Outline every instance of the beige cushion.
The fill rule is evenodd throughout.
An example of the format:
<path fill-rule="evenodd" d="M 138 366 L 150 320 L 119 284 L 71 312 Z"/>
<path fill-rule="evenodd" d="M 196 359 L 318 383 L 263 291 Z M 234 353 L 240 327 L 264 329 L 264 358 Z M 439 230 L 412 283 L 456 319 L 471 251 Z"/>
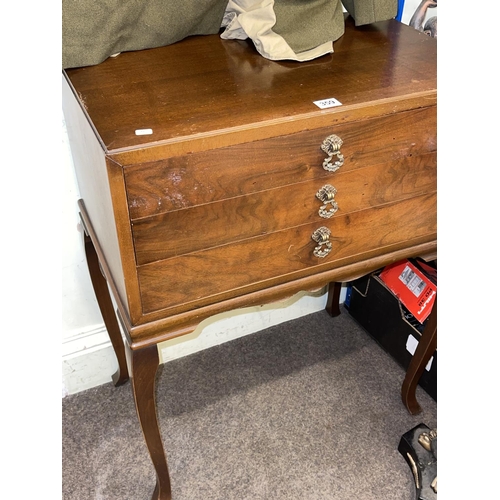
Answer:
<path fill-rule="evenodd" d="M 252 39 L 258 52 L 264 57 L 274 60 L 289 60 L 306 61 L 333 51 L 333 42 L 344 34 L 344 15 L 341 0 L 229 0 L 223 22 L 225 29 L 221 36 L 225 39 Z M 346 0 L 346 9 L 355 20 L 356 26 L 393 18 L 397 15 L 397 0 Z"/>
<path fill-rule="evenodd" d="M 308 31 L 309 24 L 304 24 L 301 19 L 302 14 L 307 14 L 307 9 L 300 8 L 296 11 L 289 8 L 285 9 L 286 15 L 281 17 L 282 35 L 276 31 L 278 13 L 275 12 L 277 5 L 275 0 L 229 0 L 223 22 L 225 30 L 220 36 L 224 39 L 252 39 L 257 50 L 262 56 L 272 60 L 287 60 L 306 61 L 333 52 L 333 46 L 332 39 L 329 32 L 322 34 L 323 40 L 320 44 L 316 42 Z M 295 43 L 296 52 L 291 45 L 298 40 L 307 42 L 300 47 Z M 342 9 L 340 9 L 341 21 L 341 35 L 343 28 Z M 328 0 L 330 8 L 333 2 Z"/>

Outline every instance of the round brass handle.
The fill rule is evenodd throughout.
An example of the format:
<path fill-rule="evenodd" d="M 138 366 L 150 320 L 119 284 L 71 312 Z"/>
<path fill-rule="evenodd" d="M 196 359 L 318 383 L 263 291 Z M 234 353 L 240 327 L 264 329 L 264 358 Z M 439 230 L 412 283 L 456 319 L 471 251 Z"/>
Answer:
<path fill-rule="evenodd" d="M 323 160 L 323 168 L 328 171 L 333 172 L 337 171 L 344 163 L 344 157 L 340 151 L 343 141 L 336 135 L 330 135 L 322 142 L 321 149 L 329 156 Z M 334 155 L 338 158 L 333 164 L 331 162 Z"/>
<path fill-rule="evenodd" d="M 318 211 L 319 215 L 323 218 L 330 218 L 336 213 L 338 209 L 338 205 L 335 200 L 334 197 L 337 192 L 336 188 L 328 183 L 320 189 L 316 194 L 316 196 L 323 204 Z M 332 205 L 329 210 L 327 210 L 328 203 Z"/>
<path fill-rule="evenodd" d="M 311 237 L 318 244 L 313 251 L 313 253 L 316 257 L 323 258 L 330 253 L 332 248 L 332 244 L 329 240 L 331 233 L 329 229 L 323 226 L 314 231 Z M 325 245 L 325 248 L 322 246 Z"/>

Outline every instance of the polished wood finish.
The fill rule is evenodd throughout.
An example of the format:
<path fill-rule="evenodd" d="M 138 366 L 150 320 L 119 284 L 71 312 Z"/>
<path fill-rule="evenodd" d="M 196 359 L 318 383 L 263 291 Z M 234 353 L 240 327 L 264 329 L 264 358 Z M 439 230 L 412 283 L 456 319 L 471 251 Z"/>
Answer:
<path fill-rule="evenodd" d="M 113 288 L 113 293 L 118 299 L 119 307 L 123 308 L 123 314 L 127 316 L 130 314 L 124 275 L 124 271 L 132 266 L 124 266 L 121 256 L 119 234 L 121 226 L 116 224 L 114 212 L 114 190 L 111 190 L 108 166 L 108 159 L 96 135 L 92 125 L 81 106 L 80 102 L 76 100 L 69 85 L 63 80 L 62 93 L 64 114 L 79 191 L 88 208 L 83 211 L 87 216 L 87 230 L 94 233 L 93 240 L 98 241 L 96 248 L 100 254 L 99 261 L 110 271 L 105 274 L 108 282 Z"/>
<path fill-rule="evenodd" d="M 329 269 L 358 261 L 381 253 L 434 239 L 436 232 L 435 208 L 437 196 L 433 193 L 403 201 L 332 218 L 330 222 L 319 221 L 245 240 L 236 241 L 229 245 L 219 246 L 138 267 L 138 273 L 144 312 L 172 309 L 179 312 L 228 298 L 236 293 L 240 295 L 263 288 L 267 288 L 290 279 L 303 277 L 317 271 Z M 316 245 L 311 238 L 312 233 L 321 225 L 328 225 L 332 232 L 332 257 L 320 260 L 311 253 Z M 404 225 L 394 224 L 400 218 L 406 220 Z M 165 290 L 165 283 L 169 283 L 169 289 Z M 207 274 L 209 279 L 199 279 Z"/>
<path fill-rule="evenodd" d="M 142 149 L 141 164 L 152 151 L 143 151 L 148 146 L 163 148 L 169 144 L 195 141 L 202 150 L 225 146 L 232 141 L 218 140 L 219 136 L 234 130 L 233 140 L 238 143 L 305 130 L 297 120 L 316 117 L 325 126 L 381 115 L 376 108 L 388 103 L 385 114 L 432 104 L 436 87 L 436 44 L 425 39 L 424 35 L 392 20 L 354 29 L 353 19 L 347 18 L 345 35 L 334 44 L 334 53 L 306 63 L 269 61 L 258 54 L 249 41 L 223 41 L 217 36 L 195 36 L 166 47 L 122 54 L 92 68 L 80 68 L 67 71 L 73 85 L 85 100 L 85 104 L 105 148 L 110 153 Z M 318 110 L 312 101 L 335 96 L 345 108 L 325 113 Z M 136 136 L 135 129 L 153 128 L 153 136 Z M 263 125 L 274 129 L 274 134 L 262 129 Z M 252 127 L 248 124 L 258 124 L 261 134 Z M 160 159 L 176 155 L 162 155 Z M 182 147 L 182 154 L 189 152 Z"/>
<path fill-rule="evenodd" d="M 87 263 L 93 287 L 106 329 L 109 335 L 118 363 L 118 370 L 112 375 L 112 379 L 115 386 L 119 386 L 125 383 L 129 378 L 126 356 L 125 351 L 125 346 L 122 339 L 120 329 L 109 292 L 106 279 L 101 269 L 97 253 L 90 237 L 85 231 L 84 234 L 84 245 Z"/>
<path fill-rule="evenodd" d="M 375 206 L 411 198 L 420 194 L 425 194 L 436 189 L 436 152 L 410 159 L 404 158 L 355 170 L 339 172 L 334 176 L 266 190 L 217 202 L 200 203 L 192 208 L 171 211 L 162 214 L 133 221 L 132 227 L 137 263 L 141 265 L 170 258 L 182 254 L 254 237 L 311 222 L 318 222 L 318 210 L 322 204 L 314 195 L 326 184 L 332 184 L 337 190 L 336 200 L 339 207 L 337 216 L 355 212 Z M 203 227 L 203 231 L 199 231 L 194 235 L 185 231 L 185 227 Z M 219 220 L 228 220 L 229 224 L 223 228 Z M 206 184 L 192 191 L 206 190 Z M 358 189 L 361 184 L 364 190 Z M 236 178 L 234 184 L 238 186 Z"/>
<path fill-rule="evenodd" d="M 133 392 L 138 416 L 147 446 L 156 472 L 157 480 L 152 500 L 171 500 L 171 487 L 168 467 L 157 419 L 155 397 L 155 389 L 156 375 L 159 362 L 157 346 L 150 346 L 142 349 L 130 351 L 132 382 Z"/>
<path fill-rule="evenodd" d="M 435 192 L 436 134 L 435 43 L 400 23 L 384 22 L 356 30 L 348 19 L 345 34 L 335 45 L 335 54 L 304 64 L 266 61 L 245 42 L 221 41 L 218 36 L 194 37 L 172 46 L 121 55 L 95 67 L 68 70 L 67 80 L 81 106 L 81 115 L 89 119 L 105 158 L 105 166 L 74 165 L 83 185 L 95 186 L 96 170 L 107 173 L 106 182 L 99 182 L 99 200 L 91 189 L 83 192 L 93 225 L 101 229 L 96 230 L 110 268 L 121 262 L 121 273 L 112 272 L 131 344 L 155 343 L 161 326 L 171 330 L 164 335 L 174 335 L 213 314 L 230 310 L 234 297 L 261 291 L 262 301 L 279 300 L 291 293 L 298 279 L 308 277 L 313 289 L 342 277 L 353 260 L 344 255 L 325 264 L 299 266 L 306 248 L 315 248 L 311 238 L 315 218 L 320 226 L 324 221 L 317 215 L 315 191 L 334 178 L 321 168 L 323 154 L 319 146 L 327 133 L 336 132 L 344 139 L 345 164 L 336 177 L 340 216 L 347 225 L 352 215 L 366 223 L 371 216 L 361 209 L 376 209 L 383 231 L 400 220 L 389 207 L 381 213 L 381 208 L 399 199 L 405 208 L 415 195 Z M 277 240 L 287 247 L 281 254 L 280 274 L 249 275 L 247 286 L 241 276 L 224 290 L 215 285 L 191 305 L 177 304 L 175 297 L 191 293 L 196 258 L 215 257 L 214 269 L 203 270 L 219 276 L 228 248 L 237 243 L 247 257 L 264 253 L 267 246 L 273 250 Z M 381 231 L 371 228 L 379 236 L 378 249 L 368 247 L 364 257 L 352 248 L 360 269 L 374 270 L 367 260 L 385 255 L 389 263 L 405 245 L 412 256 L 421 251 L 420 244 L 435 242 L 435 226 L 424 236 L 421 230 L 411 243 L 399 242 L 395 233 L 387 244 Z M 174 260 L 188 264 L 191 274 L 175 293 L 170 286 L 161 297 L 156 291 L 163 286 L 152 274 L 158 270 L 163 279 L 169 279 Z M 109 208 L 100 211 L 101 192 L 109 184 L 115 231 L 103 230 L 110 218 Z M 318 110 L 312 100 L 325 97 L 327 90 L 343 103 L 342 107 Z M 194 50 L 200 56 L 198 65 L 185 65 L 185 53 Z M 151 126 L 153 135 L 137 136 L 134 130 Z M 212 65 L 213 54 L 230 55 Z M 205 90 L 194 96 L 191 90 L 202 83 Z M 252 266 L 252 261 L 239 259 L 240 268 Z M 269 287 L 285 285 L 285 295 L 275 287 L 273 297 Z M 238 259 L 233 248 L 229 249 L 236 266 Z M 122 127 L 128 122 L 134 137 Z M 337 241 L 349 243 L 341 233 Z M 154 330 L 141 327 L 155 323 Z"/>
<path fill-rule="evenodd" d="M 342 284 L 338 282 L 331 282 L 328 286 L 327 299 L 327 303 L 324 309 L 331 315 L 329 316 L 335 317 L 341 314 L 339 301 L 342 287 Z"/>
<path fill-rule="evenodd" d="M 154 500 L 170 498 L 170 479 L 155 412 L 154 383 L 158 364 L 157 343 L 192 332 L 202 320 L 224 311 L 281 300 L 303 290 L 315 290 L 329 284 L 330 296 L 326 310 L 338 315 L 339 283 L 372 271 L 400 259 L 436 253 L 436 41 L 393 20 L 358 28 L 347 18 L 345 35 L 334 44 L 334 53 L 306 63 L 276 62 L 263 59 L 249 43 L 210 36 L 189 38 L 172 46 L 122 54 L 94 67 L 65 71 L 68 130 L 81 191 L 80 211 L 115 302 L 124 333 L 138 414 L 157 475 Z M 322 169 L 321 142 L 332 133 L 343 139 L 344 166 L 333 174 Z M 317 191 L 327 183 L 337 188 L 338 211 L 331 219 L 320 218 Z M 332 252 L 324 258 L 314 256 L 313 232 L 322 225 L 331 229 Z M 334 97 L 343 105 L 321 110 L 312 101 Z M 98 301 L 108 303 L 104 293 L 98 293 Z M 135 134 L 142 129 L 152 129 L 149 135 Z"/>
<path fill-rule="evenodd" d="M 390 162 L 403 162 L 410 158 L 427 153 L 436 154 L 436 115 L 434 107 L 425 107 L 406 112 L 335 126 L 322 127 L 317 130 L 307 131 L 186 155 L 169 157 L 159 161 L 128 166 L 124 171 L 131 219 L 135 220 L 172 211 L 263 192 L 273 191 L 290 185 L 331 179 L 331 174 L 320 167 L 325 155 L 318 147 L 327 136 L 336 133 L 343 139 L 342 153 L 345 159 L 344 165 L 334 178 L 338 181 L 350 171 Z M 427 175 L 432 175 L 432 169 L 428 170 Z"/>

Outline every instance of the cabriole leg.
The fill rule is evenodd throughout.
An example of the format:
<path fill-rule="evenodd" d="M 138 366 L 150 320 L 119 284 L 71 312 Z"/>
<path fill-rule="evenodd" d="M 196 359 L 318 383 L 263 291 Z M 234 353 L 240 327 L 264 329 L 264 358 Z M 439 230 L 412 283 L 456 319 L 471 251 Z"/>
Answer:
<path fill-rule="evenodd" d="M 171 488 L 168 467 L 157 419 L 155 396 L 155 390 L 156 374 L 159 363 L 158 350 L 157 345 L 148 347 L 130 352 L 132 369 L 132 384 L 137 413 L 147 447 L 156 472 L 157 480 L 152 500 L 171 500 Z"/>
<path fill-rule="evenodd" d="M 327 303 L 325 308 L 329 315 L 333 317 L 337 316 L 341 314 L 339 304 L 342 283 L 338 282 L 330 282 L 328 285 L 328 290 Z"/>
<path fill-rule="evenodd" d="M 434 304 L 416 350 L 408 367 L 404 381 L 402 385 L 401 393 L 403 402 L 409 412 L 413 415 L 415 415 L 421 412 L 421 408 L 416 398 L 416 388 L 420 378 L 429 360 L 436 350 L 437 346 L 437 297 Z"/>
<path fill-rule="evenodd" d="M 115 386 L 119 386 L 125 383 L 129 378 L 124 345 L 120 330 L 109 292 L 106 280 L 101 271 L 98 256 L 93 243 L 89 235 L 84 232 L 84 243 L 87 263 L 92 283 L 99 307 L 115 353 L 118 361 L 118 371 L 111 377 Z"/>

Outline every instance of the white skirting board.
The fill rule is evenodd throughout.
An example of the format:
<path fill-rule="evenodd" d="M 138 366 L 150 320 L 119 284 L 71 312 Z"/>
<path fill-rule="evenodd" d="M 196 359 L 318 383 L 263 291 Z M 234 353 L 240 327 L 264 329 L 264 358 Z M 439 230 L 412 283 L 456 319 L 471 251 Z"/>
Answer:
<path fill-rule="evenodd" d="M 202 322 L 193 333 L 159 344 L 160 363 L 164 363 L 223 343 L 324 309 L 326 305 L 327 295 L 325 288 L 315 292 L 302 292 L 286 300 L 262 306 L 256 306 L 220 314 Z M 106 330 L 103 324 L 85 332 L 78 333 L 63 342 L 62 371 L 62 396 L 76 393 L 111 382 L 111 377 L 117 368 L 117 361 Z M 340 304 L 345 300 L 345 289 L 343 286 L 340 298 Z"/>
<path fill-rule="evenodd" d="M 118 364 L 105 326 L 103 324 L 78 333 L 66 339 L 62 345 L 62 396 L 72 394 L 110 382 L 112 374 L 116 371 Z"/>

